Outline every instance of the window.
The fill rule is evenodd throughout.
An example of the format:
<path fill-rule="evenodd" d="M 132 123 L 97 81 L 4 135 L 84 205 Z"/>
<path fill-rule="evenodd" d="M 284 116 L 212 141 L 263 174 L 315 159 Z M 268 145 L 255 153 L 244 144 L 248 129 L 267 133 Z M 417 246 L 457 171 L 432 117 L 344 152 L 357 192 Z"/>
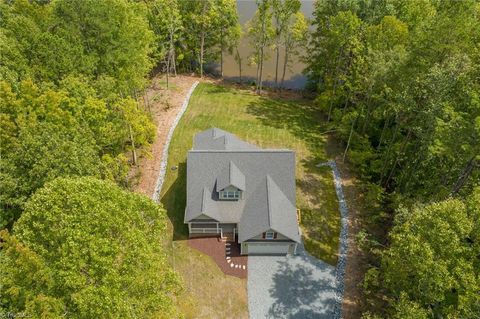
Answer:
<path fill-rule="evenodd" d="M 272 231 L 269 231 L 265 233 L 265 239 L 269 239 L 270 240 L 274 239 L 275 235 L 276 234 Z"/>
<path fill-rule="evenodd" d="M 238 191 L 221 191 L 220 194 L 220 199 L 240 199 L 241 195 L 241 192 L 237 190 Z"/>

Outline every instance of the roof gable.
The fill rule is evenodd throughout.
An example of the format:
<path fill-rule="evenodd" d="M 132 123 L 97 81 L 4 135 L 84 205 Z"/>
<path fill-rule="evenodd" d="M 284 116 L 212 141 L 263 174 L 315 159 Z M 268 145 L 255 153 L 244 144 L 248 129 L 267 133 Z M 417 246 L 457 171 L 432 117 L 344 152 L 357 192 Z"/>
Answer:
<path fill-rule="evenodd" d="M 223 130 L 216 128 L 212 128 L 196 134 L 194 141 L 193 150 L 257 150 L 260 149 L 256 146 L 243 141 L 233 134 Z"/>
<path fill-rule="evenodd" d="M 233 186 L 240 190 L 245 191 L 245 176 L 232 161 L 230 161 L 228 167 L 222 170 L 221 174 L 217 178 L 216 184 L 216 188 L 217 192 L 222 190 L 229 186 Z"/>
<path fill-rule="evenodd" d="M 263 182 L 256 189 L 254 199 L 247 203 L 239 225 L 239 241 L 242 242 L 271 229 L 295 241 L 300 242 L 300 237 L 296 217 L 296 208 L 285 195 L 274 181 L 271 176 L 267 175 Z"/>

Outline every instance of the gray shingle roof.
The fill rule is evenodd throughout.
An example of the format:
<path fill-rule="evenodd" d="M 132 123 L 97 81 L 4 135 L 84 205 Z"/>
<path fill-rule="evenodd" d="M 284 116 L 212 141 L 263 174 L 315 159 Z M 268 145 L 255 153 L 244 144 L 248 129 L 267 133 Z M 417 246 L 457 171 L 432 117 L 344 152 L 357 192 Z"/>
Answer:
<path fill-rule="evenodd" d="M 217 176 L 216 191 L 220 191 L 229 186 L 234 186 L 239 189 L 243 191 L 245 190 L 245 176 L 231 160 L 228 167 L 229 168 L 224 168 L 218 177 Z"/>
<path fill-rule="evenodd" d="M 296 217 L 295 180 L 295 155 L 293 151 L 285 150 L 262 149 L 242 141 L 232 134 L 218 129 L 211 129 L 199 133 L 195 136 L 194 147 L 188 154 L 187 161 L 187 203 L 185 213 L 185 223 L 203 214 L 223 223 L 238 223 L 239 237 L 240 242 L 244 241 L 258 235 L 267 230 L 272 229 L 295 241 L 300 242 Z M 219 200 L 217 191 L 229 185 L 233 185 L 244 190 L 242 199 L 237 201 Z M 227 139 L 227 143 L 223 143 L 223 139 Z"/>
<path fill-rule="evenodd" d="M 267 175 L 255 190 L 251 200 L 246 203 L 239 225 L 238 241 L 242 242 L 269 230 L 274 230 L 295 241 L 300 241 L 296 217 L 296 208 L 290 201 L 271 177 Z"/>
<path fill-rule="evenodd" d="M 260 149 L 256 146 L 243 141 L 234 135 L 226 131 L 216 128 L 212 128 L 201 132 L 197 134 L 194 139 L 193 150 L 257 150 Z"/>

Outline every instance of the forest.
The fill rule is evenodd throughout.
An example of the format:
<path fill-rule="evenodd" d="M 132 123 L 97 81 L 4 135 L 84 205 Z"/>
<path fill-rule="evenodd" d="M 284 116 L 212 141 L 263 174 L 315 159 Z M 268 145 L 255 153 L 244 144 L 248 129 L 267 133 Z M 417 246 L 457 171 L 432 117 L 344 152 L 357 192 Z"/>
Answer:
<path fill-rule="evenodd" d="M 476 318 L 480 313 L 480 84 L 480 3 L 475 1 L 344 1 L 317 1 L 312 22 L 313 29 L 308 46 L 307 67 L 310 89 L 317 93 L 315 102 L 324 112 L 332 130 L 344 146 L 343 159 L 351 164 L 361 179 L 369 212 L 362 222 L 363 229 L 357 236 L 357 241 L 368 257 L 368 270 L 363 283 L 365 318 L 389 317 L 397 318 Z"/>
<path fill-rule="evenodd" d="M 168 318 L 182 317 L 174 299 L 185 287 L 167 260 L 163 242 L 169 242 L 166 211 L 142 195 L 131 192 L 132 181 L 129 172 L 141 156 L 149 156 L 149 147 L 155 138 L 155 125 L 144 96 L 151 77 L 161 73 L 168 77 L 183 73 L 196 73 L 200 78 L 209 75 L 205 68 L 208 63 L 218 63 L 220 77 L 226 53 L 236 59 L 242 85 L 242 63 L 256 66 L 257 74 L 252 90 L 258 93 L 282 90 L 286 71 L 298 56 L 306 65 L 307 86 L 304 92 L 322 115 L 328 131 L 342 147 L 341 157 L 360 179 L 359 187 L 368 205 L 355 241 L 366 257 L 365 277 L 361 283 L 363 318 L 478 318 L 480 307 L 480 5 L 476 0 L 453 1 L 419 0 L 329 0 L 316 2 L 311 21 L 301 13 L 299 0 L 257 0 L 258 9 L 245 28 L 240 27 L 235 0 L 184 1 L 180 0 L 0 0 L 0 313 L 31 313 L 43 318 L 96 318 L 108 313 L 113 317 Z M 266 58 L 276 60 L 274 87 L 263 87 L 263 69 Z M 238 52 L 239 40 L 246 35 L 249 39 L 252 52 L 245 62 Z M 274 57 L 267 56 L 266 48 L 274 49 Z"/>

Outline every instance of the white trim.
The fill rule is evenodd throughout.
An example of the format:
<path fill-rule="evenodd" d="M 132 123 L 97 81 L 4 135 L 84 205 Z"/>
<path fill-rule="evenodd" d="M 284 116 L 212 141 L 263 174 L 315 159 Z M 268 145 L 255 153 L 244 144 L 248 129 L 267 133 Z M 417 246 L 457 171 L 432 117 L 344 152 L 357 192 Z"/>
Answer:
<path fill-rule="evenodd" d="M 275 232 L 273 231 L 266 231 L 265 234 L 265 239 L 267 240 L 271 240 L 275 239 Z M 268 236 L 271 235 L 271 238 Z"/>
<path fill-rule="evenodd" d="M 219 198 L 221 199 L 232 200 L 236 200 L 241 199 L 242 196 L 241 195 L 242 192 L 240 190 L 232 191 L 227 191 L 221 190 L 219 193 Z M 230 196 L 231 194 L 232 196 L 232 197 Z"/>

